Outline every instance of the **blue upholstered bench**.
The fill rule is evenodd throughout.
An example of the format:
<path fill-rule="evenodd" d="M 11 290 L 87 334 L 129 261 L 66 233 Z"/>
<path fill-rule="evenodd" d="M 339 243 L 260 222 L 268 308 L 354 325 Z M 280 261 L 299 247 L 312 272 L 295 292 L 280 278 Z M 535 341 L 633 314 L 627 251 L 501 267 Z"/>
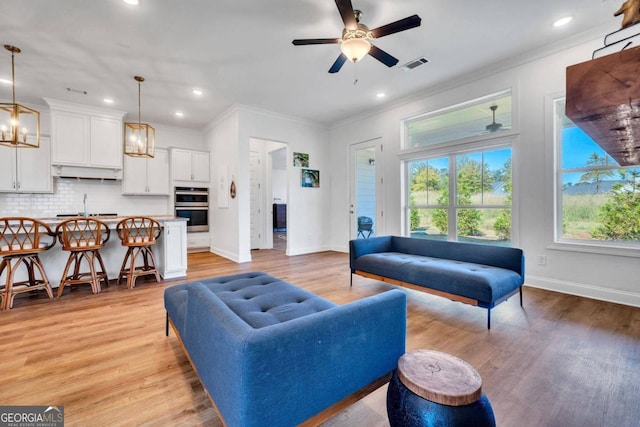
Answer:
<path fill-rule="evenodd" d="M 316 425 L 387 382 L 405 350 L 406 324 L 406 297 L 401 291 L 394 290 L 339 306 L 302 289 L 264 273 L 254 272 L 237 275 L 212 278 L 166 288 L 164 298 L 167 315 L 167 331 L 172 326 L 225 426 L 293 426 L 305 422 L 309 425 Z"/>
<path fill-rule="evenodd" d="M 522 286 L 524 282 L 524 257 L 522 249 L 490 245 L 393 236 L 382 236 L 374 238 L 354 240 L 350 241 L 350 265 L 351 273 L 434 294 L 487 309 L 487 327 L 490 328 L 492 308 L 519 292 L 522 306 Z"/>

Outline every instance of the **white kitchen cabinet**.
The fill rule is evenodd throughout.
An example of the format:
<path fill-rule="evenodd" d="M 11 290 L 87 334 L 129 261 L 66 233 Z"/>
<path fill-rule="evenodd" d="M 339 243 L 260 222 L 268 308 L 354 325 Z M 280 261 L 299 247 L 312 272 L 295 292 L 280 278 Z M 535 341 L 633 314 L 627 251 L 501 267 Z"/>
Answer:
<path fill-rule="evenodd" d="M 161 149 L 155 149 L 154 158 L 141 158 L 128 156 L 124 156 L 124 175 L 122 185 L 122 193 L 126 195 L 160 195 L 167 196 L 170 194 L 169 175 L 169 155 L 167 150 Z"/>
<path fill-rule="evenodd" d="M 163 230 L 159 245 L 160 254 L 159 259 L 161 260 L 160 273 L 164 279 L 168 279 L 186 276 L 187 268 L 187 244 L 186 221 L 182 220 L 165 220 L 163 223 Z"/>
<path fill-rule="evenodd" d="M 52 165 L 118 169 L 122 169 L 123 122 L 124 112 L 48 99 L 44 99 L 51 106 L 51 123 Z"/>
<path fill-rule="evenodd" d="M 50 139 L 41 135 L 39 148 L 22 148 L 0 147 L 0 192 L 37 193 L 52 193 L 52 179 L 50 171 Z"/>
<path fill-rule="evenodd" d="M 209 152 L 180 149 L 175 148 L 171 150 L 172 179 L 175 181 L 183 181 L 209 183 L 210 177 L 209 173 L 210 165 Z"/>
<path fill-rule="evenodd" d="M 208 252 L 210 248 L 210 235 L 208 231 L 206 232 L 191 232 L 187 233 L 187 244 L 188 252 Z"/>

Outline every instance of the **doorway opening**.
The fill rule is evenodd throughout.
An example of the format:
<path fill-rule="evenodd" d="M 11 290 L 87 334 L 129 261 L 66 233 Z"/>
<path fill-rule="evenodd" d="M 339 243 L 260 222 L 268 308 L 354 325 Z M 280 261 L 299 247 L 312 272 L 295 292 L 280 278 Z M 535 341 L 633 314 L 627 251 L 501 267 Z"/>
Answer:
<path fill-rule="evenodd" d="M 284 143 L 259 139 L 251 137 L 250 142 L 250 201 L 251 249 L 277 249 L 287 253 L 287 239 L 288 235 L 287 218 L 288 187 L 287 182 L 287 147 Z"/>
<path fill-rule="evenodd" d="M 380 174 L 380 166 L 376 161 L 381 140 L 379 138 L 373 140 L 350 145 L 350 171 L 351 191 L 350 212 L 351 216 L 350 239 L 367 239 L 379 235 L 382 231 L 381 223 L 383 212 L 378 209 L 380 201 L 381 190 L 377 176 Z"/>

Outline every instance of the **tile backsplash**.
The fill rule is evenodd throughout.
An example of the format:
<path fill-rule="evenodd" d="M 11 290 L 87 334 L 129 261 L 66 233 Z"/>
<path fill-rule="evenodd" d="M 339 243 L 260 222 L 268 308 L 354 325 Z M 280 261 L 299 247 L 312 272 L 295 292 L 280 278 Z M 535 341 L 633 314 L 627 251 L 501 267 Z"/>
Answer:
<path fill-rule="evenodd" d="M 169 196 L 122 196 L 121 181 L 99 181 L 68 179 L 53 179 L 54 189 L 53 194 L 0 193 L 0 216 L 54 217 L 56 214 L 83 213 L 83 199 L 85 192 L 87 196 L 87 213 L 116 213 L 120 215 L 162 215 L 173 214 Z"/>

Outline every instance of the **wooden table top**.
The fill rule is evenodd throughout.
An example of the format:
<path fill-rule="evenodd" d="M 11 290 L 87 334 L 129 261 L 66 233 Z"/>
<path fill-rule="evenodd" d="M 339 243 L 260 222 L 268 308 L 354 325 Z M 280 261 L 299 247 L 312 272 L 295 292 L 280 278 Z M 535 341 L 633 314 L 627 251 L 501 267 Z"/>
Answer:
<path fill-rule="evenodd" d="M 482 379 L 476 370 L 468 363 L 452 355 L 436 351 L 422 349 L 407 352 L 399 359 L 398 368 L 398 376 L 403 384 L 414 393 L 432 402 L 452 406 L 461 406 L 473 403 L 481 397 Z"/>

